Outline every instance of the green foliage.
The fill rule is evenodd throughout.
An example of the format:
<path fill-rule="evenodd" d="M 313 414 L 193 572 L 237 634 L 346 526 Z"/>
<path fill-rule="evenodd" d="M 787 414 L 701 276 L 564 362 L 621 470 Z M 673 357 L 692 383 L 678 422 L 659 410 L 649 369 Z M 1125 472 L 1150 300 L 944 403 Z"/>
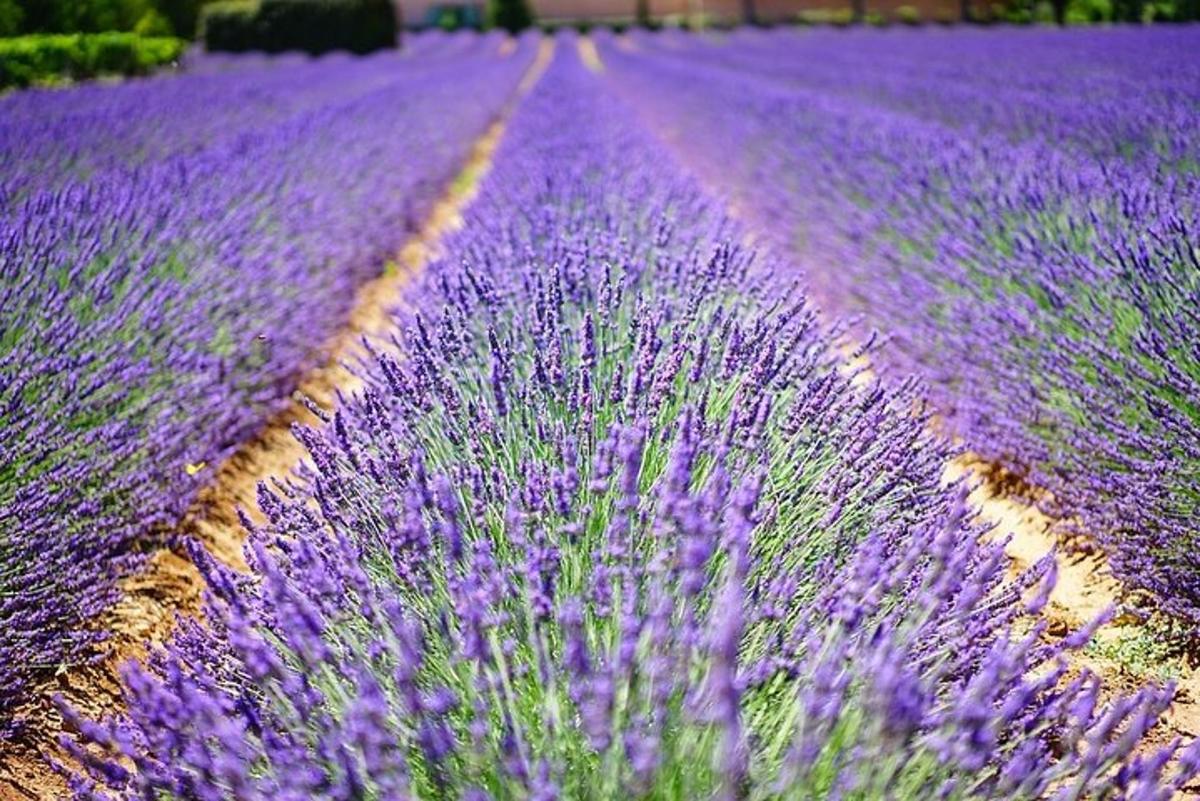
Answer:
<path fill-rule="evenodd" d="M 478 29 L 482 27 L 483 20 L 481 7 L 467 3 L 457 2 L 439 3 L 427 7 L 423 19 L 411 20 L 421 27 L 435 27 L 448 31 L 460 30 L 465 28 Z"/>
<path fill-rule="evenodd" d="M 895 12 L 896 19 L 901 23 L 907 25 L 919 25 L 922 21 L 920 12 L 915 6 L 907 5 L 902 5 L 897 8 Z"/>
<path fill-rule="evenodd" d="M 157 12 L 166 19 L 175 35 L 182 38 L 193 39 L 197 36 L 199 16 L 201 11 L 202 0 L 154 0 Z"/>
<path fill-rule="evenodd" d="M 365 53 L 395 45 L 397 31 L 394 12 L 390 0 L 262 0 L 256 20 L 262 39 L 263 49 L 274 52 L 299 49 L 315 54 L 342 49 L 357 53 Z"/>
<path fill-rule="evenodd" d="M 0 0 L 0 36 L 40 33 L 94 33 L 115 31 L 134 32 L 143 35 L 174 35 L 189 39 L 195 36 L 200 6 L 204 0 Z"/>
<path fill-rule="evenodd" d="M 852 9 L 848 8 L 816 8 L 798 12 L 795 19 L 796 24 L 803 25 L 828 25 L 838 27 L 847 27 L 854 23 Z"/>
<path fill-rule="evenodd" d="M 148 73 L 155 67 L 175 61 L 183 53 L 185 41 L 169 37 L 144 37 L 129 33 L 110 32 L 98 34 L 30 35 L 0 40 L 0 88 L 21 87 L 64 79 L 83 79 L 105 74 L 131 75 Z"/>
<path fill-rule="evenodd" d="M 847 27 L 855 23 L 853 11 L 848 8 L 844 9 L 838 9 L 829 13 L 828 22 L 836 27 Z"/>
<path fill-rule="evenodd" d="M 211 51 L 263 50 L 269 52 L 300 50 L 315 55 L 337 50 L 346 50 L 360 54 L 395 46 L 397 33 L 395 13 L 389 0 L 264 0 L 260 3 L 246 2 L 221 2 L 205 7 L 202 28 L 206 48 Z"/>
<path fill-rule="evenodd" d="M 515 33 L 530 27 L 533 23 L 533 15 L 526 0 L 488 0 L 485 13 L 486 26 L 490 28 L 500 28 Z"/>
<path fill-rule="evenodd" d="M 1177 679 L 1187 671 L 1188 649 L 1193 640 L 1193 631 L 1182 622 L 1162 615 L 1156 615 L 1143 625 L 1117 629 L 1116 637 L 1098 639 L 1087 645 L 1086 652 L 1091 657 L 1113 663 L 1123 671 L 1139 680 L 1171 681 Z"/>
<path fill-rule="evenodd" d="M 21 25 L 24 18 L 24 13 L 20 5 L 14 0 L 0 0 L 0 37 L 15 36 L 21 32 Z"/>
<path fill-rule="evenodd" d="M 201 14 L 200 29 L 207 50 L 238 52 L 253 49 L 255 40 L 254 22 L 258 9 L 258 4 L 252 0 L 222 0 L 205 6 Z"/>
<path fill-rule="evenodd" d="M 1066 19 L 1069 24 L 1080 24 L 1104 22 L 1113 19 L 1113 3 L 1108 0 L 1074 0 L 1068 4 Z"/>
<path fill-rule="evenodd" d="M 159 11 L 152 9 L 146 12 L 138 21 L 134 27 L 133 33 L 143 37 L 164 36 L 172 36 L 173 29 L 170 22 Z"/>
<path fill-rule="evenodd" d="M 110 31 L 120 31 L 131 32 L 146 14 L 155 10 L 154 0 L 20 0 L 24 15 L 20 33 L 94 33 Z"/>
<path fill-rule="evenodd" d="M 1065 18 L 1066 24 L 1129 23 L 1141 23 L 1195 20 L 1200 12 L 1200 2 L 1196 0 L 1067 0 Z M 1011 24 L 1050 23 L 1054 21 L 1054 5 L 1044 0 L 1008 0 L 990 5 L 991 19 Z"/>

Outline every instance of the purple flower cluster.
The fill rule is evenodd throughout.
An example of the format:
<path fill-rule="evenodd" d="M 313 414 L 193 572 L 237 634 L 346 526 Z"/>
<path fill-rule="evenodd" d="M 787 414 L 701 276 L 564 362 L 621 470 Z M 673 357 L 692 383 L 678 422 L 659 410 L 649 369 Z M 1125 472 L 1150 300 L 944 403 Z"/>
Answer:
<path fill-rule="evenodd" d="M 802 264 L 813 292 L 830 311 L 859 318 L 890 336 L 879 365 L 922 375 L 947 430 L 984 457 L 1011 469 L 1051 495 L 1050 512 L 1077 522 L 1104 547 L 1114 570 L 1131 586 L 1150 591 L 1169 612 L 1200 620 L 1200 277 L 1200 31 L 1182 28 L 1149 30 L 801 33 L 740 31 L 718 41 L 680 35 L 635 37 L 635 47 L 603 46 L 612 81 L 714 186 L 729 193 L 758 233 Z"/>
<path fill-rule="evenodd" d="M 217 464 L 285 402 L 299 375 L 314 363 L 351 308 L 357 286 L 380 273 L 456 172 L 474 140 L 498 114 L 533 57 L 533 40 L 503 58 L 493 37 L 442 42 L 459 53 L 412 63 L 402 56 L 240 62 L 179 77 L 9 95 L 0 102 L 0 734 L 12 733 L 14 711 L 32 681 L 90 656 L 98 635 L 85 624 L 114 600 L 115 584 L 181 515 L 211 471 L 195 467 Z"/>
<path fill-rule="evenodd" d="M 547 73 L 518 109 L 463 227 L 412 289 L 397 338 L 363 361 L 365 387 L 318 429 L 297 427 L 312 463 L 296 483 L 260 489 L 265 525 L 250 526 L 249 577 L 232 573 L 197 553 L 211 584 L 208 622 L 191 624 L 147 666 L 128 669 L 128 714 L 103 723 L 75 720 L 86 742 L 73 747 L 85 769 L 71 779 L 78 798 L 296 799 L 937 798 L 1160 798 L 1200 771 L 1197 748 L 1134 752 L 1171 697 L 1169 686 L 1103 701 L 1096 676 L 1068 673 L 1061 656 L 1087 639 L 1087 631 L 1048 646 L 1034 617 L 1053 581 L 1052 559 L 1011 582 L 1001 544 L 984 544 L 964 504 L 963 489 L 939 484 L 947 447 L 930 436 L 917 385 L 885 385 L 846 370 L 806 298 L 776 266 L 743 248 L 745 232 L 688 178 L 618 99 L 580 63 L 565 36 Z"/>

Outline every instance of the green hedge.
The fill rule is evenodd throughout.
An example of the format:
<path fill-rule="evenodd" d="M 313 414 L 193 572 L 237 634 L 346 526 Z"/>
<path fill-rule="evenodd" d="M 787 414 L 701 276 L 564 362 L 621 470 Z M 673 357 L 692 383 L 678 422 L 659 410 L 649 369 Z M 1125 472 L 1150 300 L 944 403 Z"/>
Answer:
<path fill-rule="evenodd" d="M 186 43 L 182 40 L 170 37 L 145 37 L 130 33 L 111 32 L 95 34 L 38 34 L 0 39 L 0 88 L 19 87 L 66 78 L 83 79 L 105 74 L 131 75 L 148 73 L 155 67 L 175 61 L 183 54 Z"/>
<path fill-rule="evenodd" d="M 207 5 L 202 14 L 202 28 L 206 48 L 211 51 L 261 50 L 271 52 L 299 50 L 315 55 L 339 49 L 362 53 L 396 46 L 397 22 L 391 0 L 262 0 L 256 3 L 234 0 Z"/>
<path fill-rule="evenodd" d="M 531 26 L 533 22 L 533 15 L 526 0 L 487 0 L 485 8 L 485 18 L 487 27 L 497 27 L 515 34 Z"/>
<path fill-rule="evenodd" d="M 226 0 L 221 2 L 215 2 L 205 6 L 201 13 L 200 27 L 206 49 L 210 51 L 240 52 L 253 49 L 256 42 L 255 20 L 258 10 L 258 4 L 252 1 Z"/>

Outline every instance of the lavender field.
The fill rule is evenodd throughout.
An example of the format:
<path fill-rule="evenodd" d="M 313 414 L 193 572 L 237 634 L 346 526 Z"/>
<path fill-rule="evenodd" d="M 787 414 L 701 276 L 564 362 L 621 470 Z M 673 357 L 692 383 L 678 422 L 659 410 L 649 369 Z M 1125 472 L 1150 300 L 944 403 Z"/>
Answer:
<path fill-rule="evenodd" d="M 417 34 L 397 52 L 367 56 L 195 56 L 175 75 L 0 96 L 0 798 L 155 799 L 1162 799 L 1200 797 L 1200 132 L 1200 28 L 740 30 L 721 33 Z M 155 583 L 155 560 L 166 551 L 190 564 L 203 612 L 188 606 L 186 585 Z M 151 637 L 128 598 L 149 584 L 166 623 Z M 1049 521 L 1038 529 L 993 516 L 999 502 Z M 1044 546 L 1029 564 L 1015 560 L 1013 543 L 1031 536 Z M 332 383 L 328 399 L 302 396 L 316 372 Z M 366 304 L 385 321 L 368 339 L 359 334 Z M 244 548 L 241 561 L 215 548 L 214 529 Z M 1057 584 L 1087 559 L 1090 585 Z M 976 469 L 949 480 L 967 454 Z"/>

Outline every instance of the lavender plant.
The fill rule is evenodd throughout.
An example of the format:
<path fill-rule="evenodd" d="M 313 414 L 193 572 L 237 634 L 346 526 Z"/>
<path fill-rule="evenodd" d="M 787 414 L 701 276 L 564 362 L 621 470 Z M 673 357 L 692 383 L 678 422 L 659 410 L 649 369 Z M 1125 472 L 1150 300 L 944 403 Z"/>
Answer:
<path fill-rule="evenodd" d="M 902 798 L 1146 798 L 1172 792 L 1200 770 L 1197 748 L 1133 755 L 1172 693 L 1160 687 L 1102 704 L 1095 676 L 1068 675 L 1060 657 L 1089 633 L 1046 646 L 1032 617 L 1053 583 L 1052 559 L 1011 583 L 1000 543 L 984 544 L 958 489 L 939 486 L 946 446 L 929 436 L 917 386 L 862 382 L 841 367 L 804 294 L 737 245 L 744 235 L 577 61 L 566 38 L 548 73 L 517 113 L 464 228 L 412 291 L 397 340 L 361 365 L 367 384 L 319 429 L 297 428 L 312 462 L 298 480 L 260 488 L 267 524 L 250 532 L 251 576 L 236 575 L 202 556 L 212 589 L 207 624 L 193 622 L 145 668 L 130 666 L 128 716 L 101 723 L 75 720 L 87 741 L 74 749 L 85 770 L 72 778 L 78 798 Z"/>
<path fill-rule="evenodd" d="M 411 69 L 394 57 L 323 62 L 319 81 L 308 63 L 271 65 L 55 93 L 15 94 L 0 100 L 0 211 L 0 652 L 0 736 L 11 734 L 29 711 L 31 687 L 63 666 L 95 658 L 99 635 L 89 621 L 114 601 L 116 582 L 162 541 L 219 462 L 286 401 L 299 375 L 314 362 L 351 307 L 356 287 L 380 272 L 453 176 L 476 136 L 493 120 L 531 60 L 533 41 L 502 59 L 489 39 L 476 51 Z"/>
<path fill-rule="evenodd" d="M 893 340 L 880 366 L 922 374 L 947 429 L 984 457 L 1010 468 L 1050 494 L 1049 510 L 1098 539 L 1118 575 L 1172 613 L 1200 620 L 1200 575 L 1194 555 L 1200 534 L 1200 371 L 1197 262 L 1196 85 L 1195 30 L 1058 33 L 982 32 L 952 38 L 936 32 L 842 37 L 740 34 L 719 47 L 678 35 L 668 47 L 648 36 L 637 40 L 637 50 L 605 46 L 609 74 L 661 130 L 682 132 L 677 145 L 717 185 L 733 193 L 740 207 L 773 245 L 798 255 L 825 306 L 883 330 Z"/>

